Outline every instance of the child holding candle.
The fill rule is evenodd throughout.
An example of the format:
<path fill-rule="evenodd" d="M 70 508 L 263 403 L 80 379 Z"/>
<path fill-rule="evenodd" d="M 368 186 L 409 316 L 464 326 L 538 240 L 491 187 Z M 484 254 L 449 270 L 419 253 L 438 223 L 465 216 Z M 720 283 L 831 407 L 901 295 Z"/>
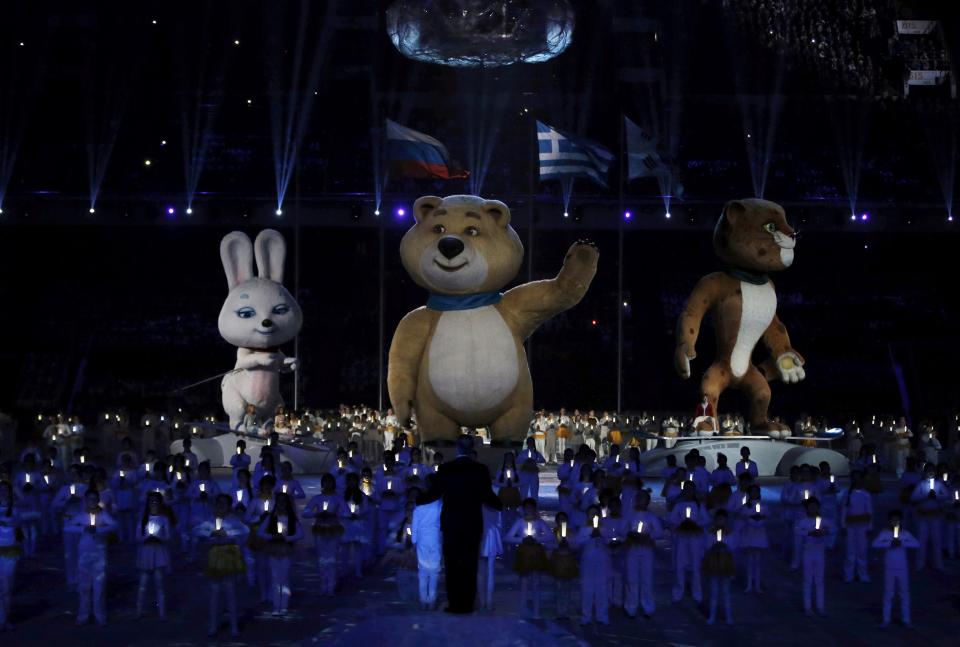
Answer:
<path fill-rule="evenodd" d="M 320 595 L 327 597 L 334 596 L 337 579 L 337 553 L 344 528 L 339 519 L 342 513 L 343 499 L 336 494 L 336 482 L 332 474 L 326 473 L 321 477 L 321 494 L 314 496 L 308 503 L 303 512 L 303 517 L 315 519 L 312 529 L 318 570 L 320 577 Z"/>
<path fill-rule="evenodd" d="M 437 588 L 442 558 L 440 523 L 440 517 L 442 506 L 442 497 L 432 502 L 422 505 L 417 505 L 412 514 L 412 528 L 411 541 L 416 548 L 418 567 L 419 599 L 422 610 L 432 610 L 436 606 Z M 426 479 L 426 488 L 430 491 L 435 485 L 436 476 L 430 473 Z"/>
<path fill-rule="evenodd" d="M 730 469 L 727 464 L 727 456 L 721 452 L 717 454 L 717 468 L 711 472 L 709 480 L 711 487 L 716 487 L 722 484 L 728 484 L 732 490 L 737 487 L 737 477 Z"/>
<path fill-rule="evenodd" d="M 918 548 L 920 544 L 914 536 L 902 527 L 902 513 L 898 510 L 892 510 L 888 515 L 888 527 L 880 532 L 872 543 L 873 547 L 884 550 L 883 628 L 890 624 L 893 598 L 895 594 L 899 594 L 901 606 L 901 617 L 904 625 L 910 626 L 909 568 L 906 550 L 912 548 Z"/>
<path fill-rule="evenodd" d="M 796 524 L 805 517 L 804 507 L 806 501 L 812 497 L 808 486 L 806 499 L 804 495 L 804 485 L 800 480 L 800 466 L 792 465 L 789 471 L 789 481 L 782 486 L 780 495 L 781 515 L 784 528 L 784 539 L 783 546 L 789 558 L 791 571 L 799 570 L 801 558 L 800 547 L 801 539 L 796 532 Z"/>
<path fill-rule="evenodd" d="M 216 636 L 219 623 L 219 600 L 222 591 L 225 597 L 229 619 L 230 635 L 235 638 L 238 634 L 235 583 L 237 576 L 242 575 L 244 571 L 244 560 L 239 546 L 246 542 L 250 530 L 247 525 L 231 513 L 232 502 L 229 495 L 219 494 L 214 501 L 214 516 L 204 521 L 193 529 L 194 537 L 206 541 L 209 547 L 205 572 L 210 584 L 208 637 Z"/>
<path fill-rule="evenodd" d="M 433 473 L 422 462 L 422 454 L 419 448 L 414 447 L 410 451 L 410 462 L 405 471 L 405 480 L 408 488 L 412 487 L 416 487 L 422 490 L 425 477 L 429 473 Z"/>
<path fill-rule="evenodd" d="M 932 464 L 927 464 L 924 470 L 924 479 L 916 485 L 911 498 L 916 507 L 917 539 L 919 543 L 917 554 L 917 570 L 923 570 L 926 564 L 928 544 L 930 547 L 930 556 L 935 570 L 943 572 L 942 554 L 943 524 L 943 507 L 952 499 L 952 494 L 942 480 L 936 477 L 936 467 Z"/>
<path fill-rule="evenodd" d="M 289 494 L 294 501 L 298 500 L 305 499 L 306 495 L 299 481 L 293 477 L 293 465 L 288 461 L 282 461 L 280 468 L 280 477 L 276 486 L 276 492 L 281 493 Z"/>
<path fill-rule="evenodd" d="M 77 583 L 79 594 L 79 605 L 76 623 L 79 627 L 88 623 L 91 612 L 91 605 L 98 625 L 102 626 L 106 625 L 106 602 L 105 593 L 107 558 L 107 546 L 109 538 L 117 529 L 117 524 L 110 513 L 100 508 L 100 498 L 97 490 L 90 486 L 84 493 L 82 511 L 69 518 L 64 527 L 65 534 L 78 535 L 77 550 Z"/>
<path fill-rule="evenodd" d="M 139 525 L 136 530 L 136 540 L 139 545 L 136 562 L 139 573 L 139 584 L 137 596 L 137 618 L 142 617 L 148 588 L 151 578 L 154 583 L 158 614 L 161 619 L 165 618 L 164 574 L 170 565 L 169 552 L 167 547 L 170 537 L 170 518 L 165 514 L 162 495 L 152 491 L 147 497 L 147 502 Z"/>
<path fill-rule="evenodd" d="M 23 469 L 14 479 L 14 503 L 19 519 L 19 527 L 23 535 L 23 552 L 26 557 L 32 557 L 35 552 L 37 537 L 39 533 L 41 514 L 39 494 L 42 477 L 36 467 L 36 458 L 34 454 L 25 452 L 23 456 Z"/>
<path fill-rule="evenodd" d="M 111 488 L 114 492 L 116 515 L 120 530 L 119 535 L 122 542 L 131 543 L 136 539 L 135 527 L 136 523 L 137 491 L 137 474 L 132 454 L 128 453 L 123 455 L 118 459 L 120 464 L 111 481 Z"/>
<path fill-rule="evenodd" d="M 623 575 L 626 568 L 626 557 L 627 519 L 623 516 L 621 502 L 609 489 L 610 495 L 605 502 L 608 511 L 605 518 L 601 512 L 601 532 L 608 538 L 611 557 L 610 590 L 610 603 L 611 607 L 624 608 L 624 580 Z"/>
<path fill-rule="evenodd" d="M 68 482 L 61 486 L 51 504 L 52 508 L 57 511 L 64 525 L 83 510 L 83 496 L 88 488 L 80 479 L 80 465 L 73 465 L 69 468 Z M 80 535 L 74 532 L 63 532 L 63 540 L 65 563 L 65 573 L 68 587 L 71 591 L 76 590 L 77 582 L 77 552 Z"/>
<path fill-rule="evenodd" d="M 758 594 L 762 593 L 761 578 L 763 555 L 769 547 L 769 542 L 766 525 L 768 516 L 768 510 L 767 505 L 762 503 L 760 486 L 752 485 L 749 490 L 747 500 L 741 507 L 739 511 L 741 522 L 738 533 L 739 547 L 746 555 L 746 584 L 745 593 L 755 592 Z"/>
<path fill-rule="evenodd" d="M 576 478 L 579 472 L 576 466 L 573 449 L 567 448 L 563 454 L 562 460 L 557 468 L 557 477 L 559 482 L 558 489 L 558 502 L 560 511 L 566 513 L 569 517 L 573 504 L 572 496 Z"/>
<path fill-rule="evenodd" d="M 708 547 L 704 554 L 701 569 L 708 583 L 710 591 L 709 613 L 707 623 L 711 625 L 715 624 L 718 600 L 722 596 L 726 624 L 733 625 L 732 609 L 730 597 L 730 584 L 736 573 L 733 555 L 737 545 L 737 534 L 729 530 L 727 511 L 719 509 L 714 512 L 713 524 L 707 534 Z"/>
<path fill-rule="evenodd" d="M 197 455 L 192 452 L 192 440 L 189 436 L 184 439 L 182 444 L 183 450 L 179 456 L 183 458 L 183 467 L 188 474 L 192 476 L 193 472 L 197 469 L 199 462 Z"/>
<path fill-rule="evenodd" d="M 539 465 L 544 465 L 546 461 L 542 454 L 535 448 L 535 439 L 527 436 L 525 449 L 517 456 L 517 461 L 520 465 L 519 480 L 520 497 L 523 499 L 531 498 L 537 500 L 539 495 Z"/>
<path fill-rule="evenodd" d="M 577 543 L 581 548 L 580 574 L 581 578 L 581 606 L 582 610 L 581 625 L 589 625 L 594 618 L 602 625 L 609 625 L 609 577 L 611 568 L 610 553 L 607 538 L 603 537 L 600 527 L 600 508 L 596 505 L 590 505 L 586 512 L 586 524 L 578 530 Z"/>
<path fill-rule="evenodd" d="M 650 495 L 649 490 L 640 490 L 635 497 L 633 511 L 627 516 L 627 546 L 625 570 L 626 578 L 624 609 L 628 617 L 634 618 L 640 608 L 645 618 L 649 618 L 655 611 L 653 584 L 653 565 L 655 541 L 663 535 L 662 523 L 655 513 L 649 511 Z"/>
<path fill-rule="evenodd" d="M 504 510 L 514 512 L 520 507 L 522 500 L 518 486 L 519 482 L 519 474 L 516 465 L 515 457 L 513 452 L 508 451 L 504 453 L 501 468 L 497 474 L 494 483 L 497 488 L 499 497 L 504 506 Z"/>
<path fill-rule="evenodd" d="M 252 484 L 255 489 L 260 490 L 260 481 L 266 476 L 271 476 L 276 484 L 276 477 L 274 459 L 274 455 L 272 451 L 267 451 L 266 448 L 263 448 L 260 455 L 260 459 L 256 465 L 252 477 Z"/>
<path fill-rule="evenodd" d="M 679 602 L 683 597 L 686 585 L 686 572 L 690 571 L 691 581 L 691 592 L 694 600 L 699 603 L 702 599 L 700 568 L 704 547 L 704 528 L 710 520 L 707 514 L 695 497 L 696 493 L 695 486 L 692 482 L 684 482 L 681 498 L 670 512 L 669 523 L 673 531 L 673 544 L 675 575 L 675 582 L 672 593 L 673 602 Z"/>
<path fill-rule="evenodd" d="M 478 567 L 478 587 L 481 609 L 489 611 L 493 610 L 494 576 L 494 568 L 497 557 L 503 554 L 501 519 L 501 513 L 489 506 L 483 505 L 483 533 L 481 541 L 480 556 Z"/>
<path fill-rule="evenodd" d="M 268 517 L 262 521 L 258 531 L 261 539 L 266 542 L 265 549 L 268 558 L 272 590 L 273 616 L 286 615 L 291 595 L 290 568 L 296 543 L 303 537 L 303 529 L 297 517 L 292 497 L 288 494 L 280 493 L 276 495 L 276 504 Z"/>
<path fill-rule="evenodd" d="M 544 543 L 551 539 L 551 532 L 547 524 L 540 519 L 535 498 L 528 498 L 523 501 L 521 518 L 516 520 L 507 534 L 504 541 L 518 546 L 513 565 L 514 572 L 518 574 L 520 579 L 520 612 L 526 613 L 528 598 L 531 602 L 532 612 L 535 619 L 540 617 L 540 574 L 548 570 L 549 566 Z"/>
<path fill-rule="evenodd" d="M 579 576 L 579 567 L 574 550 L 575 531 L 570 524 L 569 516 L 563 512 L 558 512 L 555 517 L 555 525 L 553 531 L 555 549 L 550 557 L 550 564 L 549 571 L 554 579 L 556 588 L 556 614 L 558 619 L 564 619 L 569 617 L 570 605 L 574 595 L 573 586 Z"/>
<path fill-rule="evenodd" d="M 59 525 L 56 514 L 52 506 L 52 502 L 61 482 L 61 473 L 48 461 L 44 461 L 40 468 L 40 483 L 38 489 L 38 504 L 41 515 L 40 526 L 41 535 L 49 535 L 59 533 Z"/>
<path fill-rule="evenodd" d="M 381 554 L 385 553 L 390 528 L 395 526 L 404 515 L 402 504 L 406 489 L 405 481 L 397 471 L 395 456 L 392 451 L 386 451 L 384 455 L 383 469 L 377 470 L 375 477 L 375 496 L 380 503 L 377 512 L 377 552 Z"/>
<path fill-rule="evenodd" d="M 370 541 L 366 519 L 370 512 L 369 505 L 365 496 L 359 489 L 359 479 L 356 473 L 347 474 L 346 484 L 341 507 L 341 519 L 345 530 L 342 540 L 347 549 L 348 555 L 348 563 L 352 565 L 354 574 L 357 579 L 362 578 L 363 554 L 363 545 Z"/>
<path fill-rule="evenodd" d="M 245 515 L 247 508 L 253 500 L 254 494 L 251 484 L 251 477 L 249 471 L 245 468 L 239 468 L 235 475 L 235 482 L 232 494 L 232 506 L 235 513 L 242 517 Z"/>
<path fill-rule="evenodd" d="M 399 598 L 403 601 L 412 601 L 418 597 L 417 553 L 412 541 L 412 522 L 415 505 L 414 500 L 406 500 L 403 513 L 389 529 L 388 550 L 383 560 L 384 566 L 396 567 L 395 575 Z"/>
<path fill-rule="evenodd" d="M 800 544 L 803 580 L 803 602 L 805 615 L 810 616 L 813 612 L 813 596 L 815 592 L 816 611 L 821 616 L 825 615 L 824 590 L 825 550 L 832 547 L 837 529 L 832 522 L 820 516 L 819 500 L 812 496 L 804 502 L 806 516 L 795 525 L 795 533 L 800 536 Z"/>
<path fill-rule="evenodd" d="M 871 498 L 864 488 L 862 472 L 854 471 L 851 476 L 851 485 L 841 504 L 841 524 L 846 530 L 846 555 L 844 565 L 844 578 L 847 583 L 852 582 L 855 572 L 861 582 L 870 582 L 867 567 L 867 536 L 872 526 L 872 519 L 873 511 Z"/>
<path fill-rule="evenodd" d="M 271 603 L 271 589 L 268 557 L 263 551 L 265 543 L 260 536 L 258 531 L 263 521 L 269 517 L 274 508 L 273 490 L 276 483 L 275 477 L 266 473 L 260 480 L 257 497 L 252 501 L 245 514 L 244 520 L 248 528 L 248 534 L 247 547 L 254 565 L 255 578 L 248 577 L 248 583 L 255 579 L 259 593 L 259 599 L 262 604 Z"/>
<path fill-rule="evenodd" d="M 672 472 L 670 477 L 665 481 L 661 491 L 661 496 L 665 499 L 667 510 L 672 511 L 676 504 L 680 499 L 683 492 L 683 484 L 687 482 L 687 471 L 683 468 L 678 468 Z"/>
<path fill-rule="evenodd" d="M 16 566 L 22 553 L 20 545 L 22 536 L 20 529 L 19 516 L 14 506 L 14 493 L 12 485 L 6 481 L 0 481 L 0 631 L 12 629 L 8 619 L 12 595 Z"/>
<path fill-rule="evenodd" d="M 830 463 L 823 461 L 819 463 L 819 473 L 815 482 L 815 495 L 821 503 L 821 516 L 825 517 L 836 523 L 838 519 L 839 503 L 838 495 L 839 489 L 839 485 L 836 478 L 831 472 Z"/>

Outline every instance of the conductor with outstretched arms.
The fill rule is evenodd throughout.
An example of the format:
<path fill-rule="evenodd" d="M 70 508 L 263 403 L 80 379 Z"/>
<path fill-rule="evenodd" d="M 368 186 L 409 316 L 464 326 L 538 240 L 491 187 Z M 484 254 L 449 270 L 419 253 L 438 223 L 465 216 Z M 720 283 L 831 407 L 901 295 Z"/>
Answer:
<path fill-rule="evenodd" d="M 483 504 L 502 511 L 501 499 L 493 492 L 488 469 L 484 465 L 472 459 L 473 439 L 470 435 L 461 435 L 457 441 L 457 456 L 455 460 L 441 465 L 433 488 L 421 497 L 419 504 L 429 503 L 442 498 L 441 526 L 448 601 L 446 612 L 458 614 L 472 613 L 476 594 L 477 574 L 480 543 L 483 532 Z"/>

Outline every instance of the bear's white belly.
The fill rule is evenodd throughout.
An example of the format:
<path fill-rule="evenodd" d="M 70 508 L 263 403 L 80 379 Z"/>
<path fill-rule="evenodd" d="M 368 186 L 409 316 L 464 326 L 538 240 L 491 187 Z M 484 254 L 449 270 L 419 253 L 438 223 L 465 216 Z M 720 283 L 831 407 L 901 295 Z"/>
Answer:
<path fill-rule="evenodd" d="M 437 324 L 428 351 L 428 375 L 433 392 L 448 406 L 464 412 L 477 412 L 494 407 L 502 402 L 515 388 L 519 375 L 518 353 L 513 335 L 494 305 L 467 310 L 443 312 Z"/>
<path fill-rule="evenodd" d="M 776 314 L 777 300 L 775 291 L 770 281 L 762 285 L 757 285 L 741 281 L 740 285 L 742 298 L 741 317 L 736 343 L 732 352 L 730 362 L 732 373 L 737 378 L 742 377 L 747 371 L 753 350 L 765 331 L 769 326 Z"/>

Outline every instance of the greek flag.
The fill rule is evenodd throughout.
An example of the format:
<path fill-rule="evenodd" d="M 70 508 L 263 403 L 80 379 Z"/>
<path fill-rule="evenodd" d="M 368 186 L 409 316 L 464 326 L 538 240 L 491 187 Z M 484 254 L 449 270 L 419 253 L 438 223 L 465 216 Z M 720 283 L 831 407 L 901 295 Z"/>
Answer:
<path fill-rule="evenodd" d="M 573 138 L 537 120 L 537 130 L 539 150 L 539 171 L 541 180 L 568 177 L 586 177 L 603 186 L 607 186 L 607 176 L 611 162 L 615 158 L 611 152 L 599 145 L 582 138 Z"/>

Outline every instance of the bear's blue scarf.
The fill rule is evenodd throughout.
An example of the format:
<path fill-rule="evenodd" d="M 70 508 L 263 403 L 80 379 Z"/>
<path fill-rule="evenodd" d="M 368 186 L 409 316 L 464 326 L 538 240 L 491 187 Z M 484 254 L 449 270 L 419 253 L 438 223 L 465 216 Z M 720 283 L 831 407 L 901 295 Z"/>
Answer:
<path fill-rule="evenodd" d="M 756 285 L 764 285 L 769 281 L 769 277 L 766 274 L 754 272 L 740 268 L 732 267 L 726 267 L 724 270 L 727 274 L 736 279 Z"/>
<path fill-rule="evenodd" d="M 447 295 L 434 293 L 430 293 L 426 306 L 429 309 L 442 312 L 449 311 L 468 310 L 496 304 L 501 300 L 503 295 L 498 291 L 493 291 L 467 295 Z"/>

